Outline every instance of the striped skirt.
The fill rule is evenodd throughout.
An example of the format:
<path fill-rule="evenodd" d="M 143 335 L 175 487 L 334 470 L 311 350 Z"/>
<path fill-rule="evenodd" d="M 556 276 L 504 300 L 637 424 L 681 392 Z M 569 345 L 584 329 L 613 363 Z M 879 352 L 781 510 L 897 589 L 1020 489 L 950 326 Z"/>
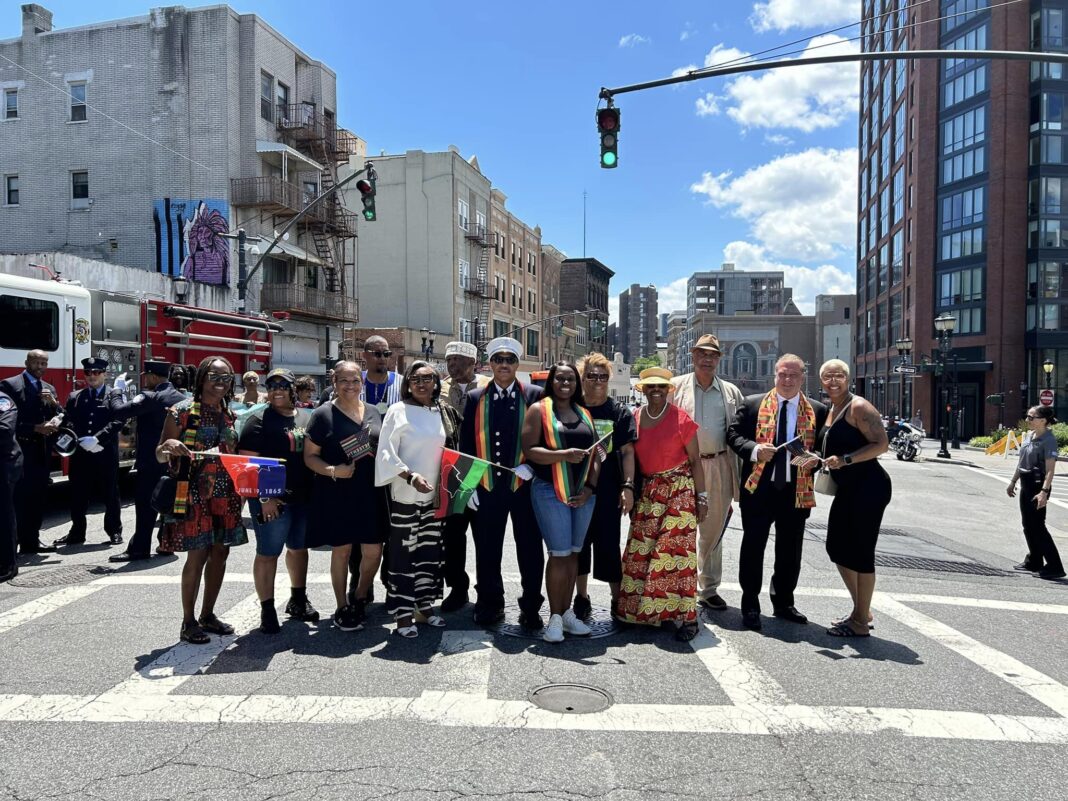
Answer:
<path fill-rule="evenodd" d="M 389 503 L 390 511 L 390 530 L 387 551 L 388 572 L 386 608 L 388 613 L 396 618 L 411 615 L 416 609 L 429 610 L 443 595 L 443 555 L 442 534 L 444 520 L 435 518 L 433 504 L 420 505 L 400 503 L 391 499 Z"/>
<path fill-rule="evenodd" d="M 697 551 L 694 483 L 688 463 L 667 471 L 645 477 L 641 496 L 636 505 L 623 558 L 623 575 L 616 615 L 627 622 L 654 625 L 665 622 L 691 623 L 696 620 Z"/>

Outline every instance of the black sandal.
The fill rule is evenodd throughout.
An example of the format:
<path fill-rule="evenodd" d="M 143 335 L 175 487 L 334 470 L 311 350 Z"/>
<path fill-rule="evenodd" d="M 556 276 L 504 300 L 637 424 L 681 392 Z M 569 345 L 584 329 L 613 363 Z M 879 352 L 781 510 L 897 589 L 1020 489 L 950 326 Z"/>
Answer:
<path fill-rule="evenodd" d="M 677 628 L 675 635 L 676 640 L 687 642 L 692 640 L 698 635 L 698 628 L 696 623 L 685 623 Z"/>
<path fill-rule="evenodd" d="M 201 625 L 196 622 L 183 622 L 180 633 L 180 640 L 192 644 L 206 644 L 210 642 L 210 638 L 205 632 Z"/>
<path fill-rule="evenodd" d="M 230 635 L 234 633 L 235 629 L 229 624 L 222 621 L 213 613 L 209 615 L 202 615 L 198 622 L 205 631 L 220 635 Z"/>

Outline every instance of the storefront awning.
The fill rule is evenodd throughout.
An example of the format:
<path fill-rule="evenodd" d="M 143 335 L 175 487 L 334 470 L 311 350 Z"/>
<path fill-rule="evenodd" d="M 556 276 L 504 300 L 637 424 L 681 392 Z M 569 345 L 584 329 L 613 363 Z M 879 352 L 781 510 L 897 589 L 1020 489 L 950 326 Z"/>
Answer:
<path fill-rule="evenodd" d="M 294 160 L 298 162 L 298 169 L 310 169 L 321 172 L 324 167 L 297 150 L 283 143 L 263 140 L 257 140 L 257 152 L 269 163 L 280 168 L 285 168 L 285 161 L 290 163 Z"/>

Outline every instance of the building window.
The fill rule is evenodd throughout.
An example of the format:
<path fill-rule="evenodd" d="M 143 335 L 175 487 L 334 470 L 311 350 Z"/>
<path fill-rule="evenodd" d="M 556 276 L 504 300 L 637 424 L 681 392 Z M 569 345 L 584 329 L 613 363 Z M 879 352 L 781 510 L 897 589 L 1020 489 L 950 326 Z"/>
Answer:
<path fill-rule="evenodd" d="M 962 180 L 985 171 L 985 146 L 980 146 L 943 159 L 943 184 L 947 184 Z"/>
<path fill-rule="evenodd" d="M 983 65 L 945 83 L 943 91 L 944 95 L 944 108 L 948 108 L 972 97 L 986 90 L 987 74 L 987 65 Z"/>
<path fill-rule="evenodd" d="M 479 234 L 484 236 L 487 229 L 485 212 L 480 211 L 476 211 L 476 232 Z"/>
<path fill-rule="evenodd" d="M 904 230 L 900 229 L 893 235 L 892 242 L 891 284 L 896 286 L 901 283 L 903 275 L 904 247 Z"/>
<path fill-rule="evenodd" d="M 470 263 L 466 260 L 461 258 L 458 262 L 458 274 L 459 284 L 462 289 L 467 289 L 471 288 L 470 269 Z"/>
<path fill-rule="evenodd" d="M 460 340 L 464 342 L 474 342 L 472 321 L 460 317 L 459 322 L 459 330 Z"/>
<path fill-rule="evenodd" d="M 899 168 L 895 173 L 893 177 L 893 209 L 891 227 L 902 221 L 904 212 L 904 172 L 903 168 Z"/>
<path fill-rule="evenodd" d="M 278 80 L 276 88 L 276 102 L 279 120 L 286 119 L 289 102 L 289 87 Z"/>
<path fill-rule="evenodd" d="M 274 79 L 272 75 L 265 71 L 261 71 L 260 117 L 269 122 L 273 122 L 274 120 L 272 104 L 274 95 Z"/>
<path fill-rule="evenodd" d="M 539 351 L 539 333 L 536 331 L 528 329 L 527 333 L 526 354 L 529 357 L 538 357 Z"/>
<path fill-rule="evenodd" d="M 976 225 L 984 221 L 985 213 L 985 187 L 978 187 L 947 196 L 942 199 L 942 211 L 941 230 L 946 231 Z"/>
<path fill-rule="evenodd" d="M 6 89 L 4 92 L 4 119 L 18 119 L 18 89 Z"/>
<path fill-rule="evenodd" d="M 511 329 L 507 320 L 494 320 L 493 325 L 494 338 L 502 337 L 508 335 Z"/>
<path fill-rule="evenodd" d="M 15 206 L 19 205 L 19 180 L 18 175 L 8 175 L 4 177 L 4 204 L 10 206 Z"/>
<path fill-rule="evenodd" d="M 983 267 L 974 267 L 940 274 L 938 278 L 939 292 L 939 307 L 944 308 L 983 300 L 984 296 L 983 287 Z"/>
<path fill-rule="evenodd" d="M 942 29 L 944 33 L 970 20 L 981 10 L 988 8 L 990 0 L 954 0 L 943 5 L 942 14 Z"/>
<path fill-rule="evenodd" d="M 73 82 L 69 84 L 69 91 L 71 100 L 70 113 L 70 121 L 75 122 L 79 122 L 86 121 L 87 117 L 86 92 L 86 82 Z"/>
<path fill-rule="evenodd" d="M 536 307 L 535 294 L 532 290 L 528 290 L 527 294 L 528 298 L 528 311 L 532 314 L 536 314 Z"/>
<path fill-rule="evenodd" d="M 512 282 L 511 287 L 511 307 L 516 309 L 517 305 L 517 286 L 515 282 Z"/>
<path fill-rule="evenodd" d="M 458 199 L 458 225 L 462 230 L 467 231 L 469 226 L 469 205 L 464 199 Z"/>
<path fill-rule="evenodd" d="M 75 171 L 71 173 L 72 183 L 71 208 L 78 209 L 88 208 L 91 204 L 89 192 L 89 176 L 88 171 Z"/>
<path fill-rule="evenodd" d="M 1031 220 L 1028 225 L 1028 248 L 1053 248 L 1068 247 L 1068 232 L 1060 219 L 1048 219 Z"/>

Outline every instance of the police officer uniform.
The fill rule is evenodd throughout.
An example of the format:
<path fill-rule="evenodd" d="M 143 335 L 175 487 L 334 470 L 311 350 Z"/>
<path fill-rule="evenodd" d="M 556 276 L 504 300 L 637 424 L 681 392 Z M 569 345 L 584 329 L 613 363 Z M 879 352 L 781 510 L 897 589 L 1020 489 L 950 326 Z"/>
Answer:
<path fill-rule="evenodd" d="M 516 488 L 512 472 L 490 468 L 488 476 L 489 490 L 482 484 L 477 491 L 477 509 L 472 526 L 476 553 L 476 588 L 475 621 L 483 625 L 503 621 L 504 593 L 502 563 L 505 528 L 510 517 L 521 577 L 522 593 L 519 600 L 521 625 L 530 630 L 539 630 L 544 625 L 539 613 L 544 599 L 541 593 L 544 559 L 542 539 L 532 509 L 529 481 L 522 481 Z M 461 429 L 461 451 L 506 466 L 518 466 L 522 455 L 519 440 L 525 409 L 542 397 L 538 386 L 523 386 L 517 379 L 508 387 L 501 387 L 495 382 L 468 392 Z M 491 358 L 498 353 L 519 356 L 521 344 L 512 338 L 500 337 L 490 342 L 486 350 Z M 476 425 L 480 404 L 486 425 L 479 431 Z"/>
<path fill-rule="evenodd" d="M 18 409 L 11 397 L 0 391 L 0 583 L 9 580 L 17 575 L 16 553 L 17 533 L 14 500 L 15 487 L 22 473 L 23 456 L 16 435 Z"/>
<path fill-rule="evenodd" d="M 110 556 L 110 562 L 122 562 L 150 558 L 152 534 L 159 515 L 151 503 L 152 492 L 168 465 L 157 462 L 155 451 L 160 439 L 168 409 L 185 399 L 185 395 L 168 381 L 171 365 L 162 361 L 144 361 L 143 375 L 159 376 L 164 379 L 152 389 L 144 389 L 128 401 L 121 392 L 113 392 L 109 401 L 111 414 L 116 421 L 124 421 L 136 416 L 136 493 L 135 497 L 136 519 L 135 533 L 124 552 Z"/>
<path fill-rule="evenodd" d="M 71 529 L 66 536 L 56 540 L 54 544 L 58 546 L 81 544 L 86 541 L 87 513 L 91 497 L 103 497 L 105 505 L 104 528 L 112 544 L 122 543 L 122 527 L 118 480 L 118 437 L 123 421 L 116 421 L 109 407 L 109 393 L 105 385 L 95 389 L 89 386 L 71 393 L 66 404 L 65 425 L 73 429 L 80 443 L 70 458 L 69 466 Z M 107 370 L 108 363 L 105 359 L 87 358 L 82 360 L 83 370 Z"/>
<path fill-rule="evenodd" d="M 39 540 L 50 470 L 50 444 L 47 436 L 35 432 L 35 427 L 51 420 L 60 410 L 55 400 L 55 388 L 50 384 L 25 372 L 0 382 L 0 391 L 6 394 L 17 406 L 16 439 L 21 449 L 23 458 L 22 473 L 15 486 L 15 513 L 20 554 L 32 554 L 54 551 L 54 546 L 44 544 Z"/>

